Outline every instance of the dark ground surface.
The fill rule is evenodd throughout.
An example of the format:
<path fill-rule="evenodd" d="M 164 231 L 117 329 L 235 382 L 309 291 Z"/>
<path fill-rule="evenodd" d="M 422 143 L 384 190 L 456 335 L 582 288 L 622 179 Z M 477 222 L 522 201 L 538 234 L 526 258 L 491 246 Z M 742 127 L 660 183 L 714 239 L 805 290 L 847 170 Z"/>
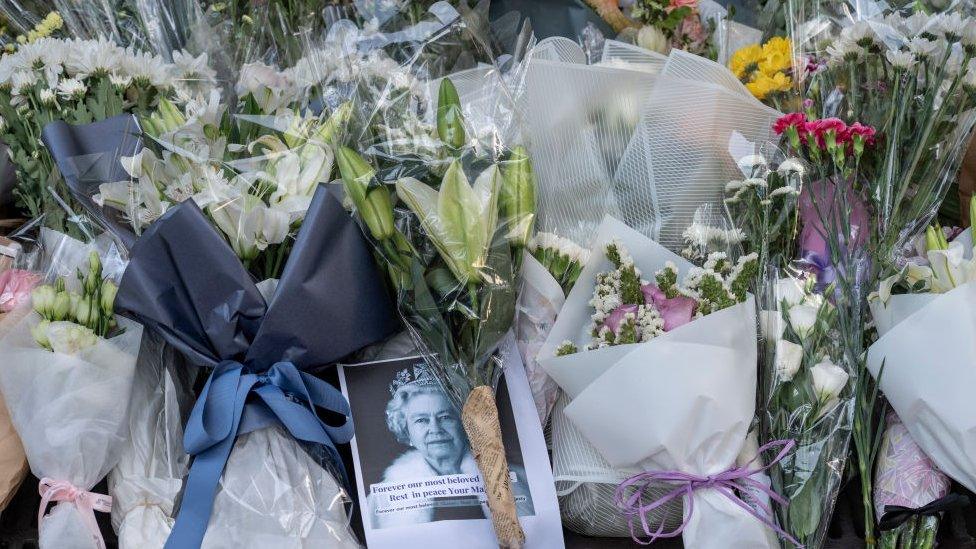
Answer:
<path fill-rule="evenodd" d="M 39 500 L 37 493 L 37 479 L 29 476 L 10 505 L 0 516 L 0 549 L 37 549 L 36 517 Z M 857 482 L 850 482 L 842 493 L 838 503 L 825 549 L 855 549 L 864 547 L 863 538 L 858 531 L 861 520 L 859 486 Z M 976 549 L 976 510 L 969 508 L 961 511 L 955 511 L 943 518 L 939 537 L 939 549 Z M 640 547 L 629 539 L 593 538 L 565 532 L 567 549 L 616 549 Z M 97 513 L 108 548 L 117 548 L 117 542 L 112 531 L 108 514 Z M 658 549 L 678 549 L 682 547 L 680 541 L 661 541 L 651 546 Z M 93 491 L 103 493 L 107 488 L 103 482 Z"/>

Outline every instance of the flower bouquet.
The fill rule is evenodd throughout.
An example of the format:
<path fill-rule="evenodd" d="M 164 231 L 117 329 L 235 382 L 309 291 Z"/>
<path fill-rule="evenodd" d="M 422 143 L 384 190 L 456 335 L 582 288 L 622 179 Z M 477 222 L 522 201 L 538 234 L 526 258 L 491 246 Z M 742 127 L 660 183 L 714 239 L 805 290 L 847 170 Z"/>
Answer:
<path fill-rule="evenodd" d="M 569 292 L 576 281 L 590 253 L 570 240 L 551 233 L 538 233 L 529 240 L 527 250 L 531 253 L 523 255 L 522 274 L 522 285 L 519 295 L 515 325 L 516 341 L 526 369 L 529 382 L 542 425 L 546 425 L 558 394 L 558 387 L 539 365 L 537 360 L 539 350 L 544 342 Z"/>
<path fill-rule="evenodd" d="M 883 280 L 869 302 L 879 337 L 868 350 L 868 367 L 875 376 L 883 370 L 879 384 L 894 412 L 886 437 L 899 437 L 908 464 L 915 463 L 913 473 L 896 478 L 880 470 L 876 480 L 877 490 L 887 490 L 878 496 L 876 506 L 882 529 L 892 528 L 881 535 L 882 545 L 894 538 L 913 540 L 911 547 L 931 547 L 933 542 L 930 533 L 937 528 L 939 513 L 952 501 L 943 472 L 970 489 L 976 485 L 976 471 L 961 457 L 974 442 L 967 424 L 970 402 L 961 389 L 970 374 L 964 366 L 969 352 L 963 332 L 972 322 L 971 306 L 976 269 L 972 253 L 973 241 L 969 229 L 949 241 L 941 229 L 930 227 L 921 247 L 925 255 L 907 258 L 901 272 Z M 909 478 L 914 481 L 908 485 L 898 482 Z"/>
<path fill-rule="evenodd" d="M 112 523 L 121 547 L 162 547 L 171 531 L 176 498 L 182 489 L 189 461 L 182 444 L 183 424 L 192 402 L 192 370 L 186 369 L 177 351 L 155 334 L 146 331 L 139 352 L 132 393 L 132 402 L 140 404 L 130 409 L 127 437 L 118 463 L 108 476 L 109 491 L 113 499 Z"/>
<path fill-rule="evenodd" d="M 752 475 L 761 471 L 758 467 L 735 468 L 735 459 L 743 448 L 755 407 L 755 321 L 753 299 L 746 291 L 756 273 L 756 256 L 747 256 L 734 263 L 717 253 L 700 269 L 611 218 L 605 219 L 594 241 L 594 250 L 542 349 L 540 362 L 571 400 L 563 412 L 612 467 L 622 469 L 624 479 L 614 497 L 637 538 L 639 530 L 650 540 L 683 535 L 685 544 L 697 547 L 723 546 L 731 538 L 754 547 L 772 547 L 777 543 L 766 529 L 774 524 L 769 506 L 753 507 L 736 499 L 729 489 L 740 485 L 755 487 Z M 684 523 L 669 532 L 658 526 L 663 508 L 682 496 L 684 500 Z M 645 490 L 651 485 L 665 492 L 650 504 Z M 641 272 L 656 272 L 655 284 L 641 280 Z M 701 478 L 726 478 L 721 488 Z"/>
<path fill-rule="evenodd" d="M 142 328 L 138 324 L 113 316 L 112 309 L 116 288 L 110 277 L 118 274 L 117 254 L 105 238 L 88 245 L 53 232 L 43 233 L 50 283 L 36 287 L 31 295 L 33 310 L 7 331 L 0 343 L 4 350 L 4 362 L 0 372 L 0 386 L 34 474 L 40 479 L 41 507 L 38 514 L 40 547 L 104 548 L 104 544 L 95 519 L 94 511 L 108 512 L 112 506 L 110 497 L 88 492 L 117 462 L 124 442 L 129 400 Z M 58 503 L 49 514 L 45 514 L 49 503 Z"/>
<path fill-rule="evenodd" d="M 18 186 L 14 191 L 20 206 L 33 218 L 45 213 L 45 225 L 61 230 L 70 228 L 73 234 L 79 234 L 76 220 L 70 225 L 56 195 L 66 196 L 58 181 L 54 163 L 47 149 L 38 145 L 43 128 L 52 121 L 61 120 L 74 124 L 83 124 L 105 119 L 123 112 L 146 112 L 161 98 L 212 86 L 213 72 L 207 67 L 206 56 L 195 58 L 177 51 L 174 64 L 164 61 L 161 57 L 122 48 L 106 40 L 74 40 L 45 38 L 21 46 L 16 52 L 0 58 L 0 72 L 4 75 L 0 84 L 0 137 L 9 146 L 11 158 L 17 169 Z"/>
<path fill-rule="evenodd" d="M 184 438 L 185 450 L 194 457 L 167 547 L 209 546 L 229 540 L 278 546 L 300 546 L 314 542 L 354 546 L 358 544 L 346 525 L 342 485 L 346 480 L 335 444 L 347 442 L 351 434 L 348 404 L 334 387 L 308 373 L 308 369 L 328 364 L 392 333 L 396 324 L 359 230 L 327 188 L 318 186 L 279 281 L 256 285 L 234 250 L 192 200 L 172 207 L 137 240 L 119 287 L 115 309 L 141 321 L 181 351 L 191 363 L 213 368 L 187 422 Z M 344 319 L 325 333 L 317 329 L 320 313 Z M 345 417 L 345 423 L 338 427 L 323 422 L 319 409 Z M 298 441 L 311 445 L 306 452 Z"/>

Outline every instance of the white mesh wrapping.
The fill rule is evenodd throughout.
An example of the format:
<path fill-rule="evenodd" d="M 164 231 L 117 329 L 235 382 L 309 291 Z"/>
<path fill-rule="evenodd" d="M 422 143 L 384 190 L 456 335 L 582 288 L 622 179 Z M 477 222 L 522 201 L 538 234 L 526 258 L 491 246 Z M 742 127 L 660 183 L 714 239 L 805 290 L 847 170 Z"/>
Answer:
<path fill-rule="evenodd" d="M 619 214 L 625 222 L 645 235 L 673 250 L 681 249 L 683 230 L 692 223 L 695 211 L 702 207 L 721 209 L 724 185 L 729 181 L 742 178 L 735 160 L 747 155 L 759 153 L 766 143 L 773 140 L 772 125 L 780 113 L 759 103 L 728 70 L 714 62 L 680 51 L 673 51 L 649 98 L 643 104 L 640 123 L 614 177 L 613 193 Z"/>
<path fill-rule="evenodd" d="M 605 40 L 601 63 L 620 67 L 619 62 L 627 63 L 640 70 L 646 70 L 656 74 L 662 72 L 667 62 L 668 57 L 659 53 L 648 50 L 635 45 L 615 40 Z"/>
<path fill-rule="evenodd" d="M 537 180 L 538 230 L 556 233 L 580 243 L 586 243 L 612 203 L 608 198 L 613 174 L 631 138 L 639 118 L 640 106 L 649 95 L 656 76 L 647 73 L 613 66 L 592 66 L 533 58 L 526 69 L 524 88 L 518 99 Z"/>
<path fill-rule="evenodd" d="M 585 535 L 615 537 L 630 537 L 631 533 L 627 519 L 621 515 L 614 503 L 614 494 L 620 482 L 639 471 L 614 470 L 589 443 L 562 412 L 570 399 L 564 394 L 557 399 L 552 416 L 551 429 L 553 470 L 563 523 L 570 530 Z M 666 529 L 673 529 L 682 522 L 682 505 L 680 500 L 675 500 L 649 514 L 651 524 L 657 525 L 663 521 Z M 645 490 L 645 501 L 653 501 L 671 490 L 668 486 L 661 485 Z"/>

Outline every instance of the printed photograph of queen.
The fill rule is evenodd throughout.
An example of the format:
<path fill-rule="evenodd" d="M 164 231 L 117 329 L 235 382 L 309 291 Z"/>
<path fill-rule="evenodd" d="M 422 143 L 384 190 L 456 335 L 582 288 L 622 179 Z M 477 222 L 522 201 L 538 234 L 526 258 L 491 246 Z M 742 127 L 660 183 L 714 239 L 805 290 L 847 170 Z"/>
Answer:
<path fill-rule="evenodd" d="M 362 473 L 367 495 L 365 508 L 371 528 L 377 529 L 447 520 L 484 519 L 488 508 L 479 500 L 479 492 L 483 491 L 479 472 L 457 409 L 452 404 L 423 361 L 415 359 L 372 364 L 369 368 L 348 368 L 345 375 L 350 381 L 349 397 L 356 423 L 357 440 Z M 518 513 L 523 516 L 535 513 L 519 446 L 511 404 L 503 384 L 499 404 L 503 435 L 507 434 L 512 440 L 505 447 L 515 449 L 509 457 L 510 472 Z M 379 387 L 386 398 L 379 397 Z"/>

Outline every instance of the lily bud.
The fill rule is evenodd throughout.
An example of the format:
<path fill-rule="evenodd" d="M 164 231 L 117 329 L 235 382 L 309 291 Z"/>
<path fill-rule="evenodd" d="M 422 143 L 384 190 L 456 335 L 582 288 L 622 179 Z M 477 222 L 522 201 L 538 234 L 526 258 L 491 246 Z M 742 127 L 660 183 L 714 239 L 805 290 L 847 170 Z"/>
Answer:
<path fill-rule="evenodd" d="M 437 116 L 437 131 L 439 139 L 448 146 L 455 149 L 460 148 L 465 142 L 464 120 L 458 93 L 452 81 L 448 77 L 441 80 L 438 97 Z"/>
<path fill-rule="evenodd" d="M 184 116 L 174 104 L 165 98 L 161 98 L 158 102 L 158 110 L 160 117 L 156 119 L 158 123 L 157 128 L 164 132 L 173 130 L 185 124 L 186 120 Z"/>
<path fill-rule="evenodd" d="M 345 102 L 333 111 L 326 120 L 320 127 L 317 132 L 317 138 L 326 143 L 333 143 L 336 139 L 341 129 L 348 124 L 350 118 L 353 110 L 352 102 Z"/>
<path fill-rule="evenodd" d="M 389 189 L 382 185 L 370 187 L 375 171 L 359 154 L 347 147 L 339 147 L 336 153 L 336 158 L 346 191 L 374 238 L 381 240 L 386 240 L 392 237 L 394 232 L 393 211 Z"/>
<path fill-rule="evenodd" d="M 114 302 L 118 289 L 118 288 L 114 283 L 109 280 L 105 280 L 102 284 L 101 291 L 101 298 L 100 305 L 103 312 L 107 315 L 112 315 L 114 307 Z"/>
<path fill-rule="evenodd" d="M 937 230 L 934 226 L 929 226 L 926 230 L 926 249 L 929 251 L 938 250 L 942 250 L 947 249 L 941 246 L 941 240 L 936 232 L 942 232 Z"/>
<path fill-rule="evenodd" d="M 524 147 L 516 146 L 509 161 L 502 166 L 503 181 L 499 199 L 502 215 L 508 227 L 508 237 L 511 243 L 518 247 L 524 247 L 533 231 L 536 204 L 535 193 L 535 183 L 530 159 Z"/>

